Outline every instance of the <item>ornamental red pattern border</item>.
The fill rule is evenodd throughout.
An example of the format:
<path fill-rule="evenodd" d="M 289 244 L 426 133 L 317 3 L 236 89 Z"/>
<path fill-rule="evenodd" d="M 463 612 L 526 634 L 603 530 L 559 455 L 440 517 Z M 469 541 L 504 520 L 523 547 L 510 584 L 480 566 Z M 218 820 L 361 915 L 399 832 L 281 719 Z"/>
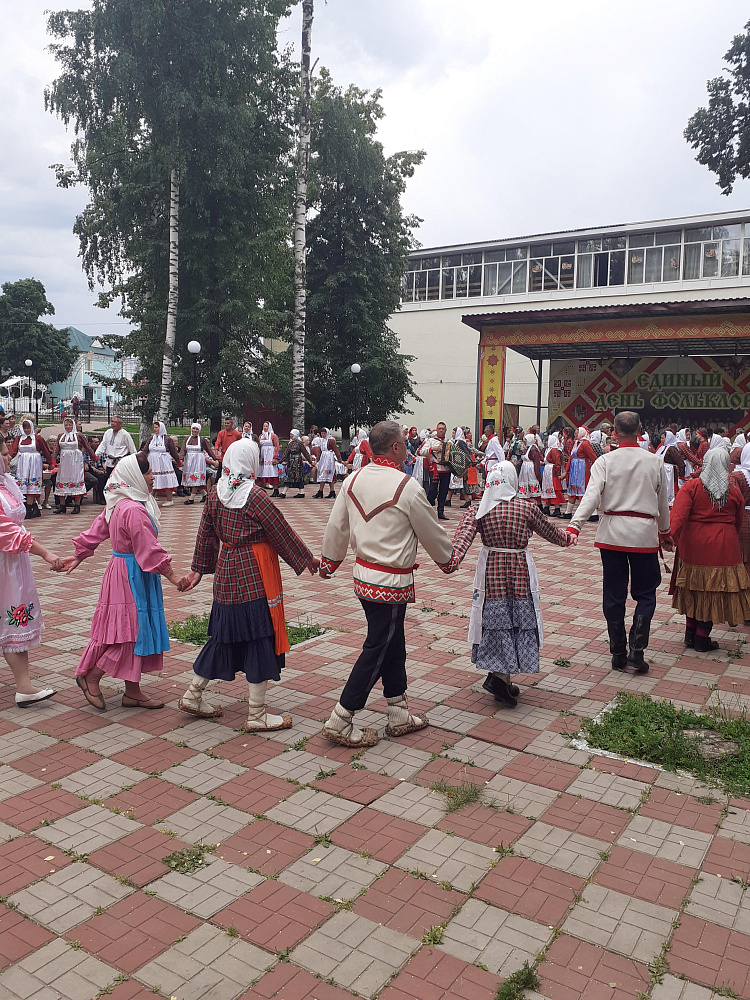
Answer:
<path fill-rule="evenodd" d="M 325 556 L 321 556 L 320 563 L 320 571 L 329 575 L 332 575 L 338 568 L 341 564 L 342 561 L 336 561 L 329 559 Z"/>
<path fill-rule="evenodd" d="M 379 603 L 395 604 L 414 603 L 415 599 L 414 583 L 405 588 L 395 588 L 366 583 L 354 578 L 354 594 L 361 599 L 368 600 Z"/>

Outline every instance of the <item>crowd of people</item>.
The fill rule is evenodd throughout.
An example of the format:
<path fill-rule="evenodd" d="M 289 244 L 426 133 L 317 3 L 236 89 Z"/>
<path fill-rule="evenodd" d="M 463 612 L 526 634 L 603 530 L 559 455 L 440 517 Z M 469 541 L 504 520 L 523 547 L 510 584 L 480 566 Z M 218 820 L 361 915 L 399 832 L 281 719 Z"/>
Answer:
<path fill-rule="evenodd" d="M 28 651 L 41 641 L 42 618 L 29 555 L 38 555 L 55 571 L 71 573 L 106 540 L 113 546 L 87 644 L 75 675 L 85 701 L 102 712 L 107 706 L 101 683 L 105 676 L 124 681 L 123 707 L 158 709 L 164 706 L 141 687 L 142 674 L 160 670 L 169 645 L 160 578 L 185 592 L 197 586 L 205 574 L 214 576 L 208 641 L 195 660 L 193 680 L 178 704 L 189 715 L 216 718 L 222 710 L 205 699 L 209 681 L 244 676 L 248 684 L 248 733 L 289 728 L 292 716 L 270 712 L 265 702 L 268 681 L 280 681 L 287 645 L 279 557 L 299 575 L 305 570 L 328 579 L 337 571 L 351 546 L 355 554 L 352 582 L 367 622 L 367 641 L 322 732 L 330 741 L 347 747 L 372 746 L 380 737 L 373 728 L 359 728 L 356 718 L 379 679 L 388 705 L 387 735 L 394 739 L 429 725 L 426 715 L 408 710 L 404 614 L 415 597 L 414 571 L 418 544 L 446 575 L 457 571 L 477 536 L 482 540 L 471 592 L 468 641 L 487 694 L 512 709 L 520 696 L 519 676 L 538 673 L 543 637 L 540 582 L 528 544 L 533 534 L 564 549 L 574 547 L 585 524 L 594 520 L 602 565 L 603 608 L 614 670 L 649 671 L 645 657 L 661 574 L 659 554 L 677 547 L 669 586 L 674 609 L 685 617 L 685 646 L 704 653 L 718 648 L 710 633 L 715 623 L 750 624 L 750 446 L 743 436 L 667 427 L 657 444 L 642 432 L 638 413 L 624 412 L 600 428 L 554 431 L 508 429 L 502 443 L 489 423 L 475 447 L 468 427 L 407 428 L 388 420 L 357 434 L 344 458 L 329 429 L 294 430 L 283 447 L 269 422 L 256 437 L 249 423 L 238 429 L 229 418 L 212 444 L 196 423 L 179 449 L 160 422 L 139 449 L 117 419 L 99 442 L 89 441 L 69 418 L 50 448 L 27 417 L 0 437 L 0 599 L 6 612 L 0 625 L 0 647 L 15 677 L 17 705 L 24 707 L 55 695 L 53 688 L 35 688 L 29 676 Z M 64 514 L 67 497 L 79 511 L 88 469 L 98 467 L 98 486 L 104 508 L 88 529 L 72 538 L 73 553 L 63 556 L 47 551 L 22 525 L 42 494 L 44 464 L 55 466 L 55 509 Z M 191 504 L 199 494 L 203 505 L 190 572 L 179 578 L 159 538 L 161 508 L 173 505 L 179 470 Z M 275 502 L 289 485 L 301 496 L 309 479 L 318 486 L 315 496 L 335 499 L 318 556 L 292 528 Z M 461 497 L 463 513 L 451 537 L 440 522 L 453 497 Z M 636 604 L 629 634 L 625 624 L 628 589 Z"/>

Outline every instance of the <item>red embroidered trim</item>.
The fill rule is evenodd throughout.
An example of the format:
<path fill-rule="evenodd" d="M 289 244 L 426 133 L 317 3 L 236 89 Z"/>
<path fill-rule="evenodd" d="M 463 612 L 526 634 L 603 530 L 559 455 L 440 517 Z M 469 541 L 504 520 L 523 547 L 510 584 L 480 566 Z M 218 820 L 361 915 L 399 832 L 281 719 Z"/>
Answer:
<path fill-rule="evenodd" d="M 640 547 L 622 546 L 610 545 L 598 542 L 595 541 L 594 545 L 598 548 L 608 550 L 641 553 L 658 553 L 658 547 Z"/>
<path fill-rule="evenodd" d="M 636 447 L 640 448 L 640 444 L 637 442 L 618 442 L 619 448 Z"/>
<path fill-rule="evenodd" d="M 379 603 L 387 603 L 391 604 L 410 603 L 415 602 L 415 592 L 413 583 L 405 588 L 397 588 L 380 586 L 375 584 L 368 584 L 354 578 L 354 592 L 357 597 Z"/>
<path fill-rule="evenodd" d="M 356 563 L 362 567 L 381 572 L 397 575 L 404 575 L 411 574 L 417 568 L 418 563 L 411 567 L 405 568 L 390 567 L 366 561 L 357 556 Z"/>
<path fill-rule="evenodd" d="M 374 455 L 372 460 L 374 464 L 395 469 L 398 471 L 403 471 L 401 467 L 393 461 L 383 456 L 378 455 Z"/>
<path fill-rule="evenodd" d="M 367 523 L 378 514 L 391 507 L 396 505 L 407 483 L 411 481 L 412 477 L 405 474 L 392 499 L 380 505 L 367 515 L 364 510 L 353 491 L 354 485 L 354 480 L 348 490 L 348 495 L 351 499 L 365 522 Z"/>
<path fill-rule="evenodd" d="M 331 560 L 321 555 L 320 566 L 320 571 L 332 575 L 341 564 L 342 561 L 337 561 Z"/>

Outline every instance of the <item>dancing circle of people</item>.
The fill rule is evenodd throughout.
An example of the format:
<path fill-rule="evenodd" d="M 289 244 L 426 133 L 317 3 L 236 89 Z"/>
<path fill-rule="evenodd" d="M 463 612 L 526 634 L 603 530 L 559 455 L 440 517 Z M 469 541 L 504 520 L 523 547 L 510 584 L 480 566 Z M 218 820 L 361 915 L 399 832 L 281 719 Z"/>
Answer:
<path fill-rule="evenodd" d="M 29 651 L 41 643 L 43 620 L 30 555 L 41 557 L 53 571 L 71 574 L 107 540 L 113 555 L 104 572 L 89 639 L 74 675 L 85 702 L 101 712 L 108 708 L 101 685 L 105 676 L 123 682 L 122 708 L 159 710 L 165 706 L 141 686 L 142 676 L 160 671 L 169 644 L 161 577 L 182 592 L 194 590 L 206 574 L 214 578 L 207 641 L 196 657 L 191 684 L 179 700 L 178 710 L 198 718 L 219 718 L 223 709 L 207 700 L 209 682 L 245 676 L 248 686 L 246 732 L 261 733 L 291 728 L 292 718 L 267 707 L 268 682 L 278 682 L 289 650 L 279 557 L 298 575 L 306 571 L 330 580 L 353 549 L 353 585 L 367 621 L 367 640 L 322 731 L 330 742 L 351 748 L 375 746 L 381 735 L 372 727 L 359 728 L 356 718 L 379 680 L 387 703 L 385 735 L 393 740 L 429 726 L 427 714 L 409 710 L 404 614 L 414 600 L 418 545 L 446 575 L 457 572 L 478 534 L 481 544 L 473 580 L 468 635 L 472 664 L 485 676 L 481 687 L 504 708 L 514 709 L 523 689 L 515 680 L 539 673 L 543 634 L 540 581 L 528 543 L 534 533 L 553 545 L 572 549 L 587 521 L 597 522 L 594 544 L 602 559 L 602 601 L 613 671 L 648 672 L 645 656 L 661 578 L 660 555 L 676 548 L 669 590 L 674 610 L 685 617 L 685 647 L 704 654 L 719 647 L 710 637 L 713 624 L 750 624 L 750 446 L 744 438 L 669 428 L 653 448 L 636 412 L 622 412 L 598 430 L 550 432 L 545 445 L 536 425 L 524 435 L 513 427 L 502 444 L 489 423 L 475 448 L 468 428 L 456 427 L 449 439 L 445 423 L 419 433 L 388 420 L 356 434 L 346 463 L 327 428 L 304 439 L 295 428 L 284 453 L 285 481 L 301 498 L 310 468 L 317 468 L 318 498 L 334 498 L 319 557 L 313 553 L 272 500 L 280 497 L 278 438 L 267 421 L 257 441 L 249 423 L 239 432 L 228 419 L 213 448 L 195 422 L 179 453 L 158 420 L 148 443 L 138 451 L 117 419 L 96 450 L 104 458 L 103 511 L 72 542 L 74 553 L 63 557 L 48 550 L 25 529 L 30 497 L 38 497 L 46 446 L 27 417 L 10 443 L 0 434 L 0 594 L 3 599 L 0 647 L 15 679 L 15 702 L 21 709 L 55 696 L 53 687 L 37 688 L 30 676 Z M 182 461 L 189 505 L 201 494 L 202 511 L 190 571 L 179 577 L 159 537 L 161 510 L 154 493 L 167 495 L 162 507 L 173 505 L 175 462 Z M 95 454 L 70 417 L 57 440 L 57 511 L 65 513 L 64 498 L 71 496 L 79 513 L 85 453 Z M 451 538 L 440 523 L 455 494 L 463 498 L 463 514 Z M 636 604 L 629 633 L 625 623 L 628 589 Z M 207 467 L 220 467 L 217 483 L 207 490 Z M 333 484 L 348 471 L 337 494 Z"/>

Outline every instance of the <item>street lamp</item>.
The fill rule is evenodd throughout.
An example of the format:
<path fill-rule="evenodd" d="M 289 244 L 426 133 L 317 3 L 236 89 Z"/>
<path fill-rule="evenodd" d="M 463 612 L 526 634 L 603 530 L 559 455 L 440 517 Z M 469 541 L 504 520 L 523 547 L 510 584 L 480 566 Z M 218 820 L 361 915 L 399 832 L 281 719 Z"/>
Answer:
<path fill-rule="evenodd" d="M 361 366 L 357 363 L 353 363 L 350 369 L 354 377 L 354 421 L 355 439 L 358 431 L 358 416 L 357 412 L 358 408 L 358 392 L 357 377 L 361 370 Z"/>
<path fill-rule="evenodd" d="M 24 364 L 29 370 L 29 391 L 30 403 L 32 398 L 31 381 L 31 369 L 33 365 L 32 359 L 26 358 Z M 38 399 L 35 399 L 35 426 L 38 426 L 39 421 L 38 412 Z"/>
<path fill-rule="evenodd" d="M 201 350 L 201 344 L 195 340 L 191 340 L 187 346 L 188 352 L 192 355 L 193 365 L 193 422 L 197 422 L 197 358 Z"/>

